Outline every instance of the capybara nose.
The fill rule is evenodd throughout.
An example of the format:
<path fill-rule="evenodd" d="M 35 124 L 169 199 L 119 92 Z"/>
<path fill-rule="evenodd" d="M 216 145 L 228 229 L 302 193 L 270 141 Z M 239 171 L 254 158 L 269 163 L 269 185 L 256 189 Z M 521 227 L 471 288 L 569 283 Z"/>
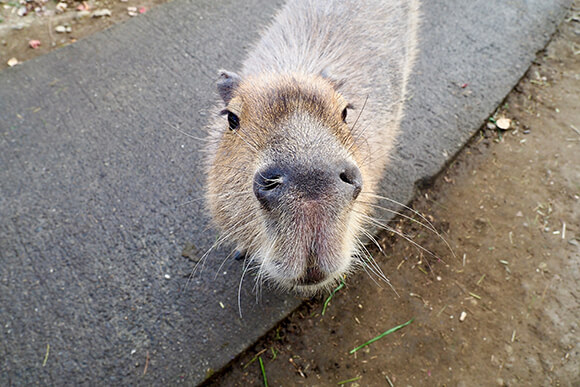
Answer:
<path fill-rule="evenodd" d="M 253 189 L 256 197 L 264 209 L 271 211 L 280 207 L 285 195 L 292 193 L 292 200 L 321 200 L 339 203 L 348 202 L 357 198 L 362 188 L 362 177 L 359 168 L 351 162 L 342 162 L 331 165 L 315 166 L 298 164 L 294 165 L 288 165 L 274 164 L 261 169 L 254 175 Z"/>

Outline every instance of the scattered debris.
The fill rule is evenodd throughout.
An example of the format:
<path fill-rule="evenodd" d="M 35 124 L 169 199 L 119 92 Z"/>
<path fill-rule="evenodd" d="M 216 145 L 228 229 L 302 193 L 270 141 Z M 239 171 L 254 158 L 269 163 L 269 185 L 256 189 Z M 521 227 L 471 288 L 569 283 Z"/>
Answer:
<path fill-rule="evenodd" d="M 27 7 L 23 6 L 17 9 L 17 15 L 22 17 L 27 15 L 28 14 L 28 10 Z"/>
<path fill-rule="evenodd" d="M 481 300 L 481 297 L 478 295 L 474 293 L 470 292 L 469 291 L 469 295 L 476 299 Z"/>
<path fill-rule="evenodd" d="M 12 58 L 7 61 L 7 65 L 10 67 L 13 67 L 20 63 L 17 58 L 13 58 L 15 57 Z"/>
<path fill-rule="evenodd" d="M 143 374 L 144 376 L 147 372 L 150 359 L 149 351 L 147 351 L 146 355 L 145 365 L 144 367 Z"/>
<path fill-rule="evenodd" d="M 563 240 L 565 239 L 566 229 L 566 222 L 564 221 L 562 221 L 563 226 L 562 224 L 561 239 Z"/>
<path fill-rule="evenodd" d="M 459 318 L 459 321 L 462 322 L 466 319 L 467 313 L 464 311 L 462 311 Z"/>
<path fill-rule="evenodd" d="M 85 2 L 83 2 L 83 3 L 77 6 L 76 9 L 78 11 L 90 11 L 90 5 L 89 5 Z"/>
<path fill-rule="evenodd" d="M 30 40 L 29 43 L 29 47 L 33 49 L 37 49 L 41 44 L 42 43 L 38 40 Z"/>
<path fill-rule="evenodd" d="M 243 369 L 245 369 L 251 364 L 259 358 L 263 353 L 267 351 L 267 349 L 265 348 L 260 351 L 248 362 L 243 366 Z"/>
<path fill-rule="evenodd" d="M 408 294 L 412 297 L 415 297 L 421 300 L 424 304 L 424 305 L 428 306 L 428 302 L 426 301 L 425 300 L 421 295 L 420 295 L 412 292 Z"/>
<path fill-rule="evenodd" d="M 358 376 L 353 378 L 341 381 L 338 382 L 337 385 L 343 385 L 349 383 L 351 383 L 357 381 L 361 379 L 361 376 Z"/>
<path fill-rule="evenodd" d="M 57 14 L 60 14 L 65 12 L 68 6 L 68 4 L 64 2 L 59 2 L 56 6 L 55 10 Z"/>
<path fill-rule="evenodd" d="M 291 358 L 289 358 L 289 362 L 294 366 L 296 370 L 300 375 L 301 377 L 306 378 L 306 376 L 303 371 L 302 367 L 295 363 L 293 359 Z"/>
<path fill-rule="evenodd" d="M 51 344 L 47 343 L 46 351 L 44 361 L 43 359 L 42 367 L 45 367 L 47 363 L 49 355 L 50 349 L 50 345 Z"/>
<path fill-rule="evenodd" d="M 541 262 L 538 266 L 538 270 L 541 271 L 547 271 L 547 264 L 545 262 Z"/>
<path fill-rule="evenodd" d="M 108 17 L 112 16 L 112 12 L 108 9 L 100 9 L 95 11 L 91 15 L 93 18 Z"/>
<path fill-rule="evenodd" d="M 507 130 L 510 128 L 511 124 L 511 120 L 507 118 L 501 118 L 497 120 L 495 124 L 496 124 L 499 129 L 503 130 Z"/>
<path fill-rule="evenodd" d="M 72 27 L 69 25 L 59 25 L 55 27 L 55 32 L 60 33 L 68 33 L 72 32 Z"/>

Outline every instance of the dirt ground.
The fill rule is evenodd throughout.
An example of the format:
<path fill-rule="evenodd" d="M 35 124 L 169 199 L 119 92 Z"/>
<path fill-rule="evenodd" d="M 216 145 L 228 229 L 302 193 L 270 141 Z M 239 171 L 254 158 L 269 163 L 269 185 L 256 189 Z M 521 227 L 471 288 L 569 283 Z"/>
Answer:
<path fill-rule="evenodd" d="M 402 239 L 386 233 L 378 238 L 385 252 L 371 251 L 399 295 L 386 285 L 379 286 L 364 273 L 348 278 L 347 287 L 337 292 L 322 316 L 323 300 L 309 301 L 249 350 L 235 359 L 227 370 L 212 379 L 208 385 L 264 385 L 260 357 L 269 385 L 333 385 L 370 386 L 437 385 L 460 386 L 485 385 L 580 386 L 580 23 L 578 1 L 576 9 L 494 117 L 511 119 L 511 129 L 503 131 L 486 126 L 426 191 L 422 191 L 412 206 L 431 220 L 453 248 L 456 259 L 439 238 L 414 222 L 400 220 L 396 227 L 443 260 L 433 259 Z M 67 1 L 64 13 L 55 13 L 57 2 L 0 0 L 0 69 L 7 66 L 8 59 L 27 60 L 128 18 L 128 6 L 144 12 L 166 0 L 139 0 Z M 383 332 L 413 318 L 413 323 L 350 355 L 350 350 Z M 92 18 L 92 11 L 110 9 L 111 16 Z M 56 33 L 56 26 L 70 27 L 72 32 Z M 30 8 L 26 17 L 16 14 L 22 6 Z M 30 48 L 30 40 L 40 40 L 40 47 Z M 90 11 L 84 17 L 76 7 Z"/>
<path fill-rule="evenodd" d="M 380 235 L 385 255 L 374 249 L 373 254 L 401 297 L 387 286 L 380 287 L 363 272 L 349 279 L 346 288 L 336 293 L 322 316 L 323 300 L 308 302 L 208 384 L 228 386 L 264 385 L 260 357 L 269 386 L 307 385 L 398 386 L 436 385 L 457 386 L 580 386 L 580 20 L 570 18 L 493 117 L 511 119 L 511 128 L 506 131 L 485 127 L 436 180 L 433 186 L 421 192 L 413 207 L 428 217 L 445 236 L 458 258 L 453 257 L 441 240 L 412 221 L 400 221 L 397 227 L 444 260 L 431 259 L 407 242 L 388 234 Z M 349 351 L 379 334 L 414 318 L 412 323 L 353 354 Z"/>
<path fill-rule="evenodd" d="M 52 0 L 0 0 L 0 70 L 9 66 L 9 61 L 23 62 L 70 43 L 132 17 L 148 11 L 156 5 L 167 2 L 169 0 L 89 0 L 85 1 L 69 0 L 56 1 Z M 40 45 L 35 48 L 30 47 L 35 45 L 32 41 L 38 41 Z M 100 13 L 105 13 L 110 10 L 110 15 L 96 16 Z M 64 28 L 64 32 L 57 32 Z"/>

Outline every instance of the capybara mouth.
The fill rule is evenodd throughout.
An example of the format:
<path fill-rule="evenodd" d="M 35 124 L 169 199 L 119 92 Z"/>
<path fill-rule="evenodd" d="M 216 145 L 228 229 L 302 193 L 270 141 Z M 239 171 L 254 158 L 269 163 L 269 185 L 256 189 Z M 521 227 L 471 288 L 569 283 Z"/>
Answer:
<path fill-rule="evenodd" d="M 355 260 L 352 256 L 356 254 L 354 244 L 350 243 L 353 237 L 335 224 L 349 223 L 350 216 L 346 216 L 340 220 L 329 218 L 322 219 L 328 224 L 317 232 L 310 232 L 306 234 L 292 233 L 296 238 L 289 240 L 282 235 L 273 233 L 269 235 L 277 242 L 265 243 L 275 247 L 271 251 L 259 254 L 260 268 L 266 278 L 277 287 L 294 291 L 302 296 L 309 297 L 327 290 L 337 283 L 344 275 L 350 271 Z"/>
<path fill-rule="evenodd" d="M 326 279 L 326 276 L 318 265 L 314 265 L 308 267 L 305 274 L 297 281 L 299 285 L 305 286 L 306 285 L 314 285 L 318 284 L 322 282 Z"/>

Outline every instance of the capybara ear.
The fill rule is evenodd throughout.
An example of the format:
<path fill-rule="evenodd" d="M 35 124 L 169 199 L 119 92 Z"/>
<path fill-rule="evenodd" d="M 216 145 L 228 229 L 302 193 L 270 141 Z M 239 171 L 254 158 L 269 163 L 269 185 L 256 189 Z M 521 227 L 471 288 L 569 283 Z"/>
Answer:
<path fill-rule="evenodd" d="M 217 83 L 217 88 L 219 93 L 221 97 L 227 105 L 232 98 L 233 94 L 235 90 L 239 85 L 241 78 L 236 73 L 223 70 L 219 70 L 219 79 Z"/>

